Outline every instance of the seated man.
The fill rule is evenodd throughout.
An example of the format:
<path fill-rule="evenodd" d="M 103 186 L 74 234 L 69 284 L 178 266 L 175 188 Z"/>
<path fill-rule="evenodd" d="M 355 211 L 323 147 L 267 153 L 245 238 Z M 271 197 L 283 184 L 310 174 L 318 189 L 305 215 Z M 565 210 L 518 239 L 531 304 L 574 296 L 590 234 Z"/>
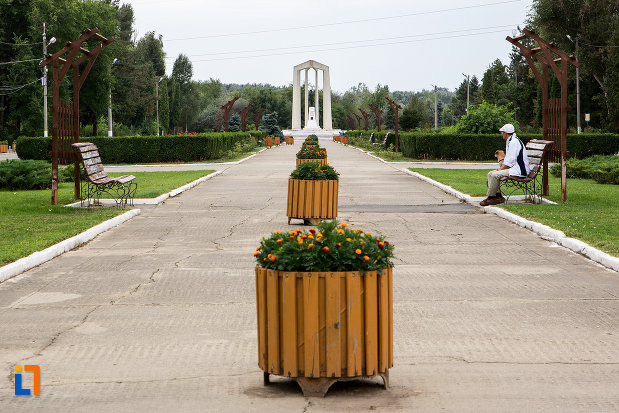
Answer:
<path fill-rule="evenodd" d="M 506 142 L 505 158 L 502 165 L 499 169 L 488 172 L 487 185 L 488 185 L 487 198 L 481 201 L 480 205 L 485 206 L 499 204 L 505 202 L 505 199 L 499 191 L 501 177 L 511 176 L 524 177 L 528 176 L 530 171 L 529 162 L 525 146 L 515 133 L 515 127 L 511 124 L 506 124 L 499 129 L 503 138 Z"/>

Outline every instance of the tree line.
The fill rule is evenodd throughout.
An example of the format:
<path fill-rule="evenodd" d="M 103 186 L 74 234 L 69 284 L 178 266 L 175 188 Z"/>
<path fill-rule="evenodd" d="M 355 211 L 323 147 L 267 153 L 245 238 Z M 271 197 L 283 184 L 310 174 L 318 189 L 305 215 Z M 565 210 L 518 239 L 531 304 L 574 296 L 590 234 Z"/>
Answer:
<path fill-rule="evenodd" d="M 138 39 L 134 29 L 134 11 L 130 4 L 120 4 L 120 0 L 83 1 L 73 0 L 0 0 L 0 62 L 22 62 L 0 65 L 0 139 L 42 135 L 43 115 L 43 91 L 41 86 L 42 28 L 46 22 L 47 40 L 53 36 L 58 40 L 47 49 L 50 54 L 60 50 L 66 43 L 79 37 L 84 29 L 98 27 L 101 34 L 117 40 L 102 51 L 80 94 L 82 135 L 107 135 L 107 108 L 111 97 L 115 135 L 133 135 L 174 134 L 186 131 L 199 132 L 241 128 L 241 110 L 245 117 L 245 128 L 252 129 L 260 127 L 264 115 L 270 114 L 269 120 L 283 129 L 291 127 L 292 85 L 276 86 L 261 84 L 223 84 L 218 79 L 194 80 L 191 59 L 181 54 L 175 60 L 171 73 L 166 73 L 164 39 L 153 30 Z M 570 0 L 559 3 L 552 0 L 534 0 L 527 26 L 569 54 L 575 54 L 575 39 L 579 40 L 581 118 L 588 112 L 597 130 L 619 132 L 619 3 L 615 0 Z M 490 63 L 481 77 L 464 78 L 454 92 L 442 87 L 437 88 L 438 125 L 443 128 L 459 125 L 469 110 L 499 111 L 530 131 L 541 129 L 541 89 L 519 50 L 514 47 L 507 66 L 498 59 Z M 395 115 L 385 97 L 392 99 L 403 107 L 399 114 L 399 127 L 405 130 L 434 128 L 434 90 L 410 91 L 390 91 L 387 85 L 378 85 L 372 89 L 361 83 L 344 92 L 332 94 L 333 127 L 344 129 L 376 128 L 380 119 L 382 130 L 395 127 Z M 574 69 L 570 68 L 568 79 L 568 125 L 573 129 L 576 124 L 576 82 Z M 228 125 L 224 125 L 222 106 L 236 97 Z M 558 97 L 560 91 L 558 82 L 550 75 L 550 97 Z M 61 85 L 62 98 L 71 98 L 70 78 Z"/>

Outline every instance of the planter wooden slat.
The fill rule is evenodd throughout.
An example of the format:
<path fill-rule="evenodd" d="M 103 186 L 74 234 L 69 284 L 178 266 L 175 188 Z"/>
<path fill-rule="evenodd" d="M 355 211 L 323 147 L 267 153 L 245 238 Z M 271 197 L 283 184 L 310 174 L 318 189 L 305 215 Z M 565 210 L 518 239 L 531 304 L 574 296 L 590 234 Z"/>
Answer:
<path fill-rule="evenodd" d="M 278 300 L 278 294 L 279 290 L 277 273 L 268 270 L 267 275 L 267 332 L 268 360 L 267 369 L 269 373 L 280 374 L 280 356 L 279 343 L 280 343 L 279 326 L 280 316 Z"/>
<path fill-rule="evenodd" d="M 283 336 L 289 335 L 295 337 L 297 336 L 296 294 L 296 273 L 286 273 L 283 275 L 282 302 L 283 308 L 282 312 L 283 324 Z M 282 358 L 283 374 L 290 377 L 296 375 L 298 369 L 297 364 L 297 351 L 296 340 L 283 340 L 282 345 Z"/>
<path fill-rule="evenodd" d="M 392 270 L 389 268 L 384 270 L 383 275 L 378 277 L 379 294 L 378 292 L 379 300 L 378 304 L 379 306 L 379 318 L 378 322 L 379 330 L 379 371 L 384 371 L 390 365 L 389 360 L 389 348 L 388 343 L 390 342 L 389 333 L 390 333 L 389 326 L 389 278 L 387 272 Z"/>
<path fill-rule="evenodd" d="M 347 305 L 348 323 L 347 348 L 347 374 L 349 377 L 362 375 L 362 353 L 360 348 L 363 337 L 361 323 L 361 302 L 360 304 L 361 292 L 360 279 L 359 274 L 349 271 L 346 275 L 346 286 L 348 293 Z"/>
<path fill-rule="evenodd" d="M 341 278 L 337 276 L 333 273 L 329 273 L 326 277 L 326 333 L 326 377 L 339 377 L 342 372 L 341 362 L 342 348 L 342 343 L 340 331 L 341 327 L 341 287 Z"/>
<path fill-rule="evenodd" d="M 392 346 L 393 340 L 393 285 L 392 268 L 388 268 L 384 271 L 387 271 L 388 279 L 388 299 L 389 303 L 388 305 L 389 313 L 389 317 L 388 324 L 389 328 L 388 339 L 390 344 L 389 346 L 389 366 L 393 366 L 393 344 Z"/>
<path fill-rule="evenodd" d="M 367 375 L 375 375 L 378 367 L 378 305 L 377 282 L 377 275 L 376 271 L 370 271 L 365 274 L 364 280 L 365 318 L 366 356 L 365 366 Z"/>
<path fill-rule="evenodd" d="M 267 331 L 266 290 L 266 270 L 261 268 L 257 268 L 256 273 L 257 312 L 258 320 L 258 338 L 259 366 L 263 371 L 267 371 Z"/>
<path fill-rule="evenodd" d="M 305 358 L 304 362 L 305 366 L 304 377 L 320 377 L 320 356 L 319 333 L 319 318 L 318 311 L 306 311 L 304 315 L 304 330 Z M 304 304 L 306 309 L 314 309 L 318 310 L 319 306 L 318 282 L 319 278 L 318 274 L 313 273 L 309 273 L 309 276 L 303 277 L 304 299 Z"/>

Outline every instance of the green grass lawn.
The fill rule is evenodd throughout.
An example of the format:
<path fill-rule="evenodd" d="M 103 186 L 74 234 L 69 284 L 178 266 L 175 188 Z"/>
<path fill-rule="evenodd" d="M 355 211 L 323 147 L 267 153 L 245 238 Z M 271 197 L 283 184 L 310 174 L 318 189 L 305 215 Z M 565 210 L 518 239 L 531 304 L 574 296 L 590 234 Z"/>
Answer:
<path fill-rule="evenodd" d="M 560 199 L 560 179 L 551 175 L 549 179 L 550 195 L 546 197 L 559 205 L 538 204 L 510 205 L 500 205 L 500 207 L 525 218 L 542 223 L 556 229 L 564 232 L 566 236 L 579 239 L 593 246 L 614 256 L 619 256 L 619 186 L 615 185 L 599 184 L 592 180 L 586 179 L 567 179 L 567 201 L 563 204 Z M 487 170 L 462 170 L 409 168 L 411 170 L 448 185 L 461 192 L 474 196 L 485 196 Z"/>
<path fill-rule="evenodd" d="M 73 183 L 61 183 L 59 187 L 58 206 L 51 206 L 51 190 L 12 191 L 0 190 L 0 266 L 11 262 L 78 234 L 99 223 L 125 212 L 127 209 L 112 208 L 68 208 L 63 206 L 73 202 Z M 180 171 L 178 172 L 146 172 L 134 173 L 138 184 L 137 197 L 146 198 L 155 197 L 207 175 L 214 171 Z"/>

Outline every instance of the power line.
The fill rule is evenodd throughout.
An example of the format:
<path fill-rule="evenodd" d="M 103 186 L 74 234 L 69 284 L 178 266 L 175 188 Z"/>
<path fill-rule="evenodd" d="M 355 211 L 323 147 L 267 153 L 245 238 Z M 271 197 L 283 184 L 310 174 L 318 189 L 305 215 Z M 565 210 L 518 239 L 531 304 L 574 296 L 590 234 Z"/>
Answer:
<path fill-rule="evenodd" d="M 578 43 L 581 45 L 583 45 L 596 48 L 618 48 L 619 46 L 619 45 L 603 45 L 605 46 L 598 45 L 594 45 L 585 43 L 581 41 Z"/>
<path fill-rule="evenodd" d="M 6 96 L 18 92 L 24 88 L 37 82 L 41 81 L 43 77 L 41 77 L 31 82 L 14 88 L 0 87 L 0 91 L 8 90 L 12 90 L 10 92 L 6 93 L 0 93 L 0 96 Z"/>
<path fill-rule="evenodd" d="M 478 5 L 466 6 L 423 12 L 412 13 L 390 16 L 380 17 L 346 21 L 313 25 L 291 27 L 252 31 L 236 33 L 219 34 L 213 35 L 171 39 L 164 39 L 168 42 L 173 41 L 180 41 L 213 38 L 239 36 L 252 34 L 256 34 L 283 31 L 302 30 L 310 28 L 314 28 L 330 26 L 351 24 L 367 22 L 402 18 L 416 16 L 442 13 L 444 12 L 464 10 L 497 5 L 517 2 L 521 2 L 523 0 L 507 0 L 497 2 L 480 4 Z"/>
<path fill-rule="evenodd" d="M 341 45 L 347 44 L 393 40 L 409 38 L 414 37 L 431 36 L 447 34 L 468 32 L 473 31 L 486 30 L 507 27 L 512 27 L 517 24 L 510 24 L 508 25 L 504 25 L 476 28 L 431 33 L 419 34 L 404 36 L 391 37 L 340 42 L 295 46 L 278 48 L 258 49 L 239 51 L 218 52 L 210 53 L 189 55 L 189 57 L 198 56 L 206 56 L 219 55 L 236 54 L 258 52 L 272 51 L 292 49 L 300 49 L 310 47 L 317 47 Z M 165 59 L 173 59 L 174 57 L 170 56 Z"/>
<path fill-rule="evenodd" d="M 12 43 L 4 42 L 0 41 L 0 45 L 1 44 L 12 46 L 28 46 L 39 45 L 43 43 L 44 42 L 30 43 Z"/>
<path fill-rule="evenodd" d="M 39 58 L 35 59 L 33 59 L 17 61 L 4 62 L 0 62 L 0 65 L 7 65 L 20 63 L 36 61 L 41 61 L 41 59 Z"/>
<path fill-rule="evenodd" d="M 318 52 L 340 50 L 360 48 L 369 47 L 373 47 L 391 45 L 427 41 L 461 37 L 461 35 L 454 35 L 450 36 L 446 36 L 424 39 L 409 40 L 396 42 L 391 42 L 375 44 L 343 47 L 312 50 L 300 51 L 296 51 L 277 53 L 248 56 L 228 57 L 211 59 L 193 60 L 192 63 L 201 62 L 205 62 L 227 60 L 242 59 L 262 57 L 267 57 L 303 53 L 313 53 Z M 478 33 L 471 33 L 470 36 L 500 33 L 504 32 L 504 30 L 499 30 L 495 31 L 491 31 Z"/>

